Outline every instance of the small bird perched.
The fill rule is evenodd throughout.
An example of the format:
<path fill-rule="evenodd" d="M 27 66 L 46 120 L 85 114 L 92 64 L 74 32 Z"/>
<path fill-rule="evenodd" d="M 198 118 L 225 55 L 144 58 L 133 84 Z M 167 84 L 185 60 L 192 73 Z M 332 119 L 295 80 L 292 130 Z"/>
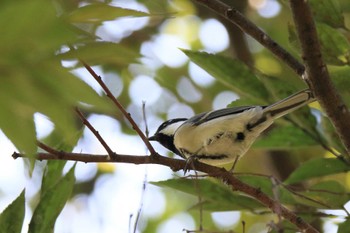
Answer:
<path fill-rule="evenodd" d="M 244 155 L 260 134 L 271 125 L 273 124 L 274 120 L 303 106 L 316 100 L 310 90 L 303 90 L 271 105 L 267 106 L 246 106 L 221 109 L 196 115 L 189 119 L 183 118 L 179 118 L 168 120 L 161 124 L 154 135 L 148 139 L 151 141 L 157 141 L 162 145 L 176 154 L 186 159 L 191 158 L 215 166 L 233 162 Z"/>

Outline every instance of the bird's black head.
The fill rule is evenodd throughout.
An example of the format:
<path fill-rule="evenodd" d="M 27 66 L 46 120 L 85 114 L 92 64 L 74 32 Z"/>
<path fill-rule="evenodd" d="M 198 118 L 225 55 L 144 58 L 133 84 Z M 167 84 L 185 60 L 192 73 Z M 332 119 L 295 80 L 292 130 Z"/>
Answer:
<path fill-rule="evenodd" d="M 174 145 L 174 137 L 175 133 L 179 126 L 183 124 L 187 119 L 185 118 L 177 118 L 169 120 L 168 120 L 161 124 L 154 135 L 148 138 L 151 141 L 156 141 L 160 143 L 160 144 L 176 154 L 181 155 Z"/>

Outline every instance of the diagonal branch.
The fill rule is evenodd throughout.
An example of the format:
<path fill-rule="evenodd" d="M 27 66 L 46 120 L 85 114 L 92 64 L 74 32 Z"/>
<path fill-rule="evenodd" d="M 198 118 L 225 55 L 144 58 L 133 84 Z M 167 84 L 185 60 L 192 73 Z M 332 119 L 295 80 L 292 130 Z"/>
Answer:
<path fill-rule="evenodd" d="M 192 1 L 197 2 L 207 7 L 211 10 L 222 16 L 231 22 L 236 25 L 243 31 L 254 38 L 257 41 L 272 52 L 275 56 L 281 60 L 286 64 L 296 73 L 301 77 L 303 74 L 305 69 L 303 65 L 288 52 L 283 48 L 276 42 L 253 23 L 250 21 L 236 9 L 226 4 L 219 0 L 194 0 Z"/>
<path fill-rule="evenodd" d="M 306 68 L 306 79 L 304 80 L 310 87 L 313 92 L 333 124 L 348 153 L 345 158 L 349 163 L 350 159 L 350 114 L 349 110 L 340 97 L 330 80 L 326 64 L 323 62 L 320 50 L 320 46 L 312 16 L 311 11 L 306 1 L 302 0 L 291 0 L 290 2 L 299 38 L 302 48 L 303 58 Z M 274 41 L 254 24 L 235 9 L 219 0 L 192 0 L 207 7 L 236 25 L 244 32 L 251 36 L 269 50 L 277 57 L 286 64 L 296 73 L 301 77 L 304 77 L 305 67 L 289 53 Z"/>
<path fill-rule="evenodd" d="M 110 159 L 116 154 L 111 150 L 111 149 L 106 142 L 99 133 L 90 123 L 85 117 L 79 109 L 80 108 L 75 108 L 75 110 L 81 120 L 84 125 L 86 125 L 89 129 L 94 135 L 101 144 L 104 147 L 108 154 Z"/>
<path fill-rule="evenodd" d="M 209 176 L 217 178 L 223 181 L 229 185 L 233 191 L 239 191 L 252 197 L 257 200 L 273 212 L 279 214 L 296 226 L 303 232 L 312 233 L 317 233 L 318 231 L 294 213 L 273 199 L 263 192 L 262 192 L 260 188 L 256 188 L 245 183 L 236 178 L 232 173 L 224 169 L 199 162 L 194 160 L 193 165 L 197 170 L 208 174 Z M 188 165 L 186 160 L 170 158 L 158 155 L 159 156 L 144 156 L 122 155 L 115 156 L 110 160 L 108 155 L 83 154 L 79 153 L 72 153 L 57 151 L 51 148 L 49 153 L 38 153 L 36 159 L 41 160 L 69 160 L 85 162 L 112 162 L 138 164 L 157 164 L 169 167 L 175 171 L 180 170 L 184 168 L 191 169 Z M 25 155 L 15 152 L 11 155 L 15 159 L 21 157 L 26 157 Z"/>
<path fill-rule="evenodd" d="M 307 1 L 301 0 L 291 0 L 290 3 L 297 32 L 301 46 L 303 59 L 305 63 L 307 77 L 315 96 L 333 124 L 348 153 L 345 158 L 349 163 L 350 161 L 350 113 L 348 107 L 345 105 L 330 79 L 327 67 L 322 57 L 320 45 L 315 25 L 311 11 Z"/>
<path fill-rule="evenodd" d="M 102 80 L 100 76 L 96 74 L 92 68 L 87 64 L 83 61 L 81 61 L 84 66 L 87 70 L 92 76 L 99 84 L 102 87 L 106 94 L 118 108 L 131 124 L 133 128 L 137 133 L 140 137 L 150 152 L 152 157 L 157 155 L 157 154 L 147 138 L 137 125 L 136 123 L 131 116 L 124 108 L 114 96 L 109 89 Z"/>

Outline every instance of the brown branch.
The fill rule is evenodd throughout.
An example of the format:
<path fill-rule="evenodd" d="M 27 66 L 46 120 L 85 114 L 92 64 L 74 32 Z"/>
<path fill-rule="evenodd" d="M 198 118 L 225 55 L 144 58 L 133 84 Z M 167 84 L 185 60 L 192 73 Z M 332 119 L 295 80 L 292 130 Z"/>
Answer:
<path fill-rule="evenodd" d="M 314 93 L 316 97 L 332 122 L 342 142 L 346 149 L 348 154 L 345 159 L 350 163 L 350 114 L 349 110 L 340 97 L 330 80 L 326 64 L 323 62 L 320 50 L 320 46 L 312 16 L 311 11 L 306 1 L 302 0 L 291 0 L 291 6 L 302 49 L 303 57 L 306 67 L 306 82 Z M 192 0 L 205 6 L 229 20 L 236 25 L 243 31 L 251 36 L 268 49 L 300 76 L 303 77 L 305 74 L 305 67 L 289 53 L 274 41 L 266 34 L 234 8 L 218 0 Z"/>
<path fill-rule="evenodd" d="M 239 27 L 244 32 L 251 36 L 265 47 L 271 51 L 274 55 L 285 63 L 296 73 L 300 76 L 304 73 L 305 67 L 288 52 L 270 37 L 265 33 L 238 11 L 234 8 L 224 3 L 219 0 L 194 0 L 192 1 L 197 2 L 205 6 L 227 19 L 231 22 Z"/>
<path fill-rule="evenodd" d="M 150 152 L 152 157 L 153 156 L 157 156 L 157 154 L 153 147 L 147 138 L 137 125 L 136 123 L 131 116 L 124 108 L 114 96 L 109 89 L 102 80 L 100 76 L 96 74 L 92 68 L 87 64 L 83 61 L 81 61 L 84 66 L 87 70 L 92 76 L 99 84 L 102 87 L 106 94 L 118 108 L 131 124 L 133 128 L 137 133 L 140 137 Z"/>
<path fill-rule="evenodd" d="M 44 142 L 37 141 L 37 143 L 38 147 L 42 149 L 47 152 L 52 153 L 59 157 L 61 157 L 61 153 L 66 153 L 64 152 L 63 152 L 56 150 L 53 148 L 43 143 Z"/>
<path fill-rule="evenodd" d="M 267 207 L 273 212 L 279 214 L 296 226 L 303 232 L 312 233 L 318 232 L 316 229 L 285 207 L 262 192 L 260 188 L 253 187 L 239 180 L 230 172 L 218 167 L 208 165 L 194 160 L 193 165 L 197 170 L 206 173 L 210 176 L 220 179 L 229 185 L 233 191 L 237 191 L 237 190 L 250 196 L 257 200 Z M 110 161 L 108 155 L 100 155 L 90 154 L 72 153 L 56 151 L 50 147 L 50 153 L 37 153 L 37 160 L 68 160 L 86 162 L 84 163 L 93 162 L 109 162 L 139 164 L 157 164 L 169 167 L 174 171 L 180 170 L 186 167 L 186 169 L 191 169 L 185 160 L 175 159 L 162 156 L 146 156 L 120 155 L 112 157 Z M 15 151 L 12 156 L 15 159 L 26 156 Z"/>
<path fill-rule="evenodd" d="M 301 0 L 291 0 L 290 3 L 297 32 L 301 46 L 302 56 L 305 63 L 307 78 L 313 91 L 315 96 L 333 124 L 341 140 L 347 151 L 346 160 L 350 161 L 350 113 L 348 108 L 342 100 L 331 81 L 330 78 L 327 67 L 322 57 L 320 45 L 315 25 L 311 11 L 307 1 Z"/>
<path fill-rule="evenodd" d="M 90 123 L 85 117 L 81 111 L 80 112 L 79 108 L 75 108 L 75 110 L 81 120 L 84 125 L 86 125 L 105 149 L 107 152 L 110 158 L 111 158 L 115 155 L 116 155 L 111 149 L 99 133 Z"/>

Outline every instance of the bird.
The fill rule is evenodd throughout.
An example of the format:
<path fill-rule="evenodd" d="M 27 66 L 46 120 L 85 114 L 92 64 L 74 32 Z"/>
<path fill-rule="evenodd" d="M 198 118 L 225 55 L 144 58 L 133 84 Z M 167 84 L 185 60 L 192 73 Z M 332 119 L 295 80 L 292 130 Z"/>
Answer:
<path fill-rule="evenodd" d="M 156 141 L 169 150 L 185 159 L 194 159 L 207 164 L 217 166 L 235 162 L 243 156 L 263 131 L 273 124 L 275 120 L 291 112 L 316 100 L 310 90 L 306 89 L 298 92 L 273 104 L 265 106 L 250 106 L 230 107 L 201 113 L 190 118 L 178 118 L 167 120 L 159 126 L 154 135 L 148 138 L 151 141 Z"/>

